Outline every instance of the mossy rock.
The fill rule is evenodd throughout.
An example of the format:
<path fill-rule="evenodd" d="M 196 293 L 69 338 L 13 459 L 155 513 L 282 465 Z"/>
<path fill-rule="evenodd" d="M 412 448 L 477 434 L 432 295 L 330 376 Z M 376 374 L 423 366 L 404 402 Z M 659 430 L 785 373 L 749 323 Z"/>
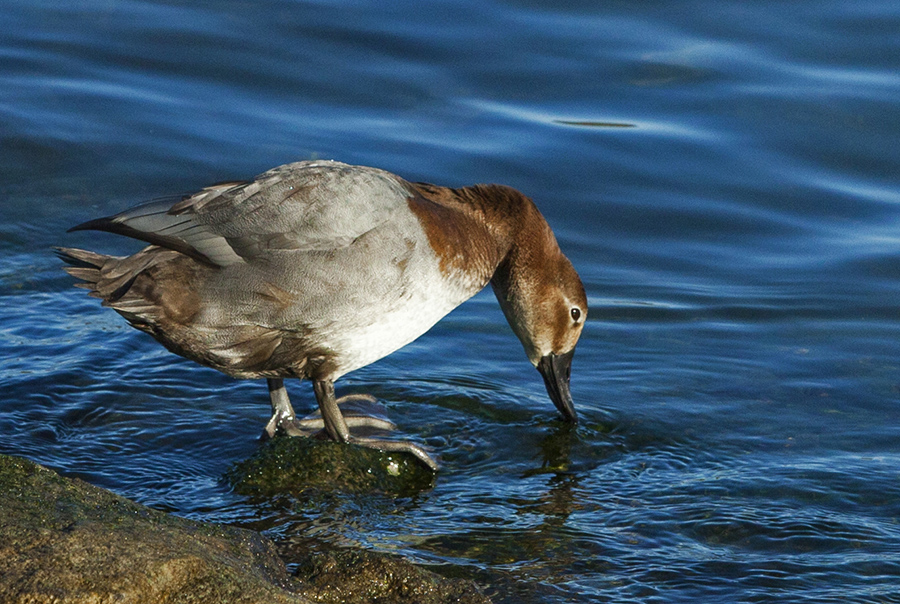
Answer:
<path fill-rule="evenodd" d="M 298 494 L 308 491 L 338 491 L 352 493 L 380 492 L 397 496 L 411 496 L 433 487 L 436 475 L 408 453 L 386 452 L 359 446 L 306 438 L 281 436 L 264 443 L 252 457 L 235 465 L 226 476 L 237 493 L 252 497 L 269 497 L 281 494 Z"/>

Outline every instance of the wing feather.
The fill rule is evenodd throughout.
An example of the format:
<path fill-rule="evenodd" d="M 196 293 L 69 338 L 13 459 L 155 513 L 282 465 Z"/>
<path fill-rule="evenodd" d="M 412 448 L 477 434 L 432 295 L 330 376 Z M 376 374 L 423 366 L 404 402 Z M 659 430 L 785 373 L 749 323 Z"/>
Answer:
<path fill-rule="evenodd" d="M 288 164 L 269 170 L 249 182 L 228 182 L 210 186 L 173 204 L 170 198 L 143 204 L 116 215 L 83 223 L 69 230 L 101 230 L 123 235 L 181 252 L 206 264 L 222 267 L 252 261 L 261 256 L 280 251 L 329 251 L 348 246 L 360 237 L 392 218 L 395 211 L 406 209 L 410 191 L 408 183 L 389 173 L 372 168 L 358 167 L 330 161 L 315 161 Z"/>

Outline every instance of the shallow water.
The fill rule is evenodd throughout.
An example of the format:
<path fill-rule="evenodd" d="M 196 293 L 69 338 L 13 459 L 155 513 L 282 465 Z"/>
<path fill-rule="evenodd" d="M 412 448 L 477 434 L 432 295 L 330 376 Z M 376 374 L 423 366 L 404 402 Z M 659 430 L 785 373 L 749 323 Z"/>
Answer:
<path fill-rule="evenodd" d="M 0 19 L 0 453 L 19 454 L 179 516 L 257 527 L 282 540 L 302 529 L 330 541 L 403 554 L 449 575 L 475 579 L 499 602 L 900 602 L 900 313 L 900 193 L 896 144 L 900 130 L 900 6 L 895 2 L 696 2 L 664 3 L 398 2 L 384 8 L 360 2 L 81 2 L 64 6 L 9 0 Z M 451 185 L 501 181 L 535 198 L 585 282 L 592 310 L 573 365 L 572 390 L 582 422 L 575 431 L 563 426 L 488 290 L 461 306 L 416 343 L 339 381 L 338 390 L 376 394 L 405 435 L 441 453 L 443 467 L 433 489 L 411 496 L 335 493 L 285 502 L 238 496 L 223 477 L 232 465 L 253 455 L 269 408 L 263 383 L 235 381 L 172 355 L 72 286 L 49 248 L 75 244 L 123 254 L 139 247 L 110 235 L 64 232 L 71 225 L 162 195 L 185 193 L 211 182 L 249 177 L 279 163 L 317 157 L 378 166 L 409 178 Z M 299 408 L 314 405 L 309 384 L 288 385 Z"/>

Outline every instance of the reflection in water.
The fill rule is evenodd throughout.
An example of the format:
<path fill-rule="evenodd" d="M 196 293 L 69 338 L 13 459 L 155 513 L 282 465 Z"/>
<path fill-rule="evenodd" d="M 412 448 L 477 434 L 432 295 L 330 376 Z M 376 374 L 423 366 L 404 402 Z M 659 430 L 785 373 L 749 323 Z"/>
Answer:
<path fill-rule="evenodd" d="M 551 475 L 547 483 L 548 491 L 536 497 L 536 504 L 526 506 L 529 511 L 541 513 L 544 517 L 543 523 L 549 526 L 561 526 L 572 511 L 575 497 L 573 491 L 580 481 L 578 472 L 570 470 L 570 456 L 573 445 L 579 438 L 577 426 L 561 423 L 541 441 L 542 468 L 529 470 L 523 473 L 523 478 L 539 475 Z"/>
<path fill-rule="evenodd" d="M 579 440 L 578 425 L 565 424 L 559 421 L 557 426 L 544 437 L 540 443 L 542 462 L 541 467 L 524 471 L 524 476 L 528 477 L 536 474 L 557 473 L 564 473 L 569 472 L 570 456 L 573 445 Z"/>

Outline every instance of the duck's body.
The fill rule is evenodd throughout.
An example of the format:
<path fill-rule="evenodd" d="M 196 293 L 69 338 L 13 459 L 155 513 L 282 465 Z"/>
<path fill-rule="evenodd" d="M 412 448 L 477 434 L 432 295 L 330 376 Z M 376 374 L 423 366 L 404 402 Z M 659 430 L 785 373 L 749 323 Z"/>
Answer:
<path fill-rule="evenodd" d="M 581 282 L 557 246 L 548 226 L 530 200 L 512 189 L 493 185 L 453 189 L 410 183 L 383 170 L 319 161 L 283 165 L 248 182 L 216 184 L 173 204 L 171 200 L 146 204 L 118 215 L 85 223 L 75 228 L 103 230 L 134 237 L 153 244 L 124 259 L 66 248 L 61 254 L 74 265 L 67 270 L 137 328 L 149 333 L 172 351 L 238 378 L 269 378 L 277 415 L 276 393 L 285 377 L 307 378 L 314 382 L 321 407 L 329 386 L 342 375 L 376 361 L 417 338 L 447 313 L 492 281 L 508 318 L 533 362 L 545 355 L 526 332 L 534 331 L 521 290 L 566 285 L 564 316 L 571 323 L 574 307 L 576 330 L 563 329 L 556 341 L 557 356 L 573 349 L 587 309 Z M 570 398 L 557 406 L 574 421 Z M 348 440 L 328 429 L 329 415 L 323 406 L 326 430 L 334 439 Z M 544 304 L 550 298 L 524 292 Z"/>

